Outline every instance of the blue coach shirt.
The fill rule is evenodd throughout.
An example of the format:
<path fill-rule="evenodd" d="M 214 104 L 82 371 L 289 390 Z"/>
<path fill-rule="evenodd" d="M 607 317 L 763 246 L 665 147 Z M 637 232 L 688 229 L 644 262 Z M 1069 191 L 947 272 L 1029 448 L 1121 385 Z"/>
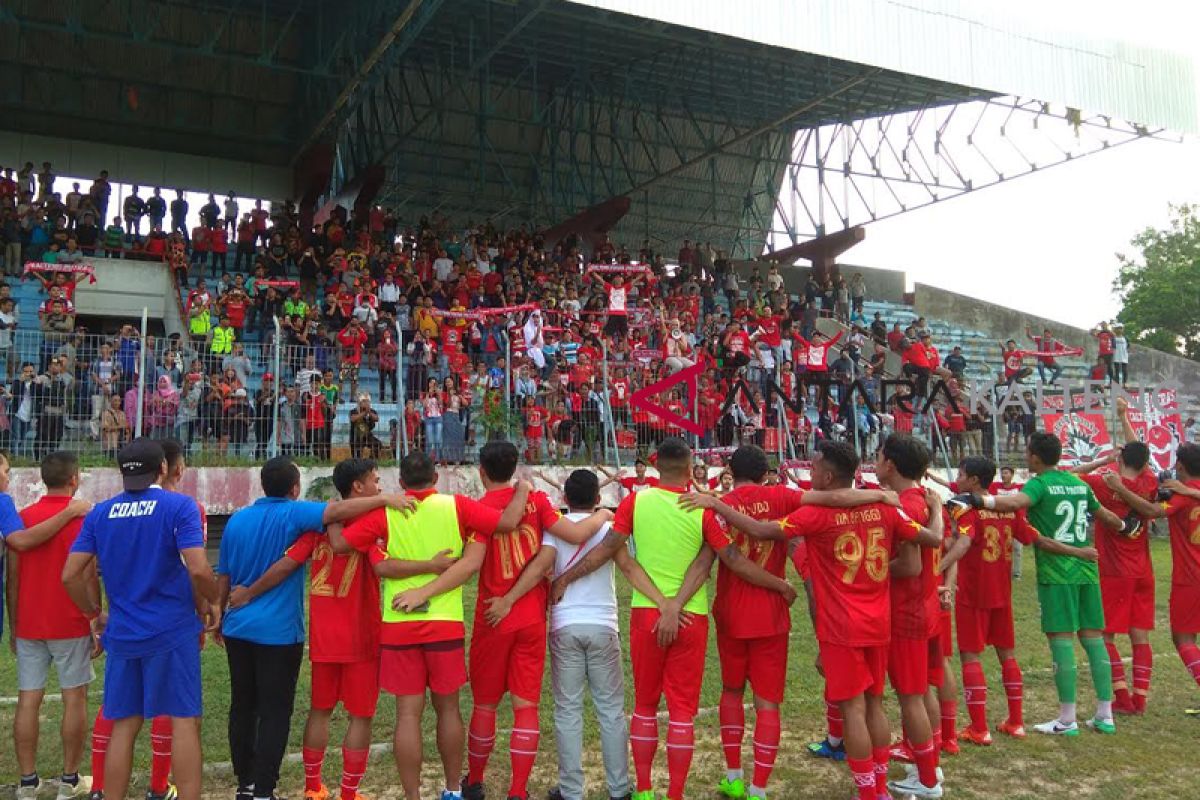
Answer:
<path fill-rule="evenodd" d="M 229 578 L 231 586 L 249 586 L 265 573 L 305 531 L 323 531 L 324 503 L 265 497 L 230 516 L 222 535 L 217 573 Z M 245 606 L 229 610 L 223 621 L 224 636 L 266 645 L 288 645 L 302 643 L 305 638 L 304 613 L 305 570 L 297 570 L 280 584 Z"/>
<path fill-rule="evenodd" d="M 23 522 L 10 495 L 6 493 L 0 493 L 0 539 L 6 538 L 10 534 L 24 529 Z M 5 564 L 5 551 L 0 549 L 0 598 L 4 598 L 4 578 L 6 573 Z M 4 612 L 5 604 L 0 601 L 0 639 L 2 639 L 3 632 Z"/>
<path fill-rule="evenodd" d="M 109 618 L 103 641 L 105 648 L 116 657 L 134 658 L 168 651 L 190 638 L 198 637 L 202 624 L 195 610 L 191 578 L 179 554 L 182 550 L 205 547 L 199 508 L 193 498 L 152 486 L 141 492 L 124 492 L 95 506 L 85 519 L 71 552 L 95 554 L 108 600 Z"/>

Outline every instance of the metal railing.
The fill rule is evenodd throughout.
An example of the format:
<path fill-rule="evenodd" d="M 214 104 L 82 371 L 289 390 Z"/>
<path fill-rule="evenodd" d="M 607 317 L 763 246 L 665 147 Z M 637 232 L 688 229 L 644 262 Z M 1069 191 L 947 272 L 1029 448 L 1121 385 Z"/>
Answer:
<path fill-rule="evenodd" d="M 446 463 L 471 463 L 481 443 L 498 436 L 516 442 L 530 463 L 593 463 L 619 467 L 650 451 L 661 438 L 682 431 L 630 406 L 632 392 L 669 375 L 664 359 L 602 351 L 596 363 L 583 368 L 555 352 L 539 370 L 509 341 L 503 351 L 442 354 L 426 349 L 400 328 L 370 330 L 361 351 L 343 348 L 336 339 L 285 343 L 277 324 L 259 341 L 212 335 L 201 338 L 147 338 L 145 320 L 109 335 L 78 332 L 52 319 L 39 323 L 40 330 L 0 331 L 4 389 L 0 410 L 0 442 L 17 460 L 34 459 L 61 446 L 105 460 L 137 433 L 181 439 L 196 464 L 246 463 L 283 453 L 320 463 L 362 453 L 389 462 L 418 447 Z M 889 430 L 907 430 L 907 420 L 880 407 L 873 414 L 856 407 L 855 394 L 846 384 L 823 389 L 815 382 L 782 398 L 771 385 L 792 386 L 776 366 L 766 369 L 753 363 L 743 368 L 713 365 L 691 398 L 683 388 L 659 400 L 704 423 L 703 434 L 690 437 L 700 456 L 714 462 L 741 443 L 759 443 L 782 464 L 805 461 L 819 437 L 841 438 L 855 443 L 867 459 Z M 987 419 L 977 433 L 943 432 L 928 413 L 911 416 L 912 432 L 924 437 L 946 465 L 977 451 L 1011 462 L 1024 442 L 1025 426 L 1011 443 L 1006 421 Z M 711 388 L 719 378 L 734 386 L 732 393 Z"/>

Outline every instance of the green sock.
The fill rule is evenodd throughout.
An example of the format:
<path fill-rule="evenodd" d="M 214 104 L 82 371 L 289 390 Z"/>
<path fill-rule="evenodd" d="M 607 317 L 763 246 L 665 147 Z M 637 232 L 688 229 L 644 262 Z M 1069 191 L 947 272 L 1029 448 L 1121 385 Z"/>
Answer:
<path fill-rule="evenodd" d="M 1104 640 L 1100 637 L 1080 639 L 1087 656 L 1090 670 L 1098 701 L 1111 701 L 1114 696 L 1112 680 L 1112 672 Z"/>
<path fill-rule="evenodd" d="M 1060 703 L 1067 703 L 1074 704 L 1076 700 L 1076 694 L 1077 672 L 1073 639 L 1067 638 L 1050 638 L 1050 645 L 1051 653 L 1054 666 L 1054 677 Z M 1102 653 L 1106 651 L 1101 640 L 1101 647 Z M 1110 676 L 1110 693 L 1111 691 L 1111 674 Z"/>

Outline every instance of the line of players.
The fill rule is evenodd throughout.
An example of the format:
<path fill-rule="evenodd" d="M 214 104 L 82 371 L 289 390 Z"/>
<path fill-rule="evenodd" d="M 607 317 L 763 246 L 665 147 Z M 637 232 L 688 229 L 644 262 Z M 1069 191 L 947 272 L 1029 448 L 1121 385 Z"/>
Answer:
<path fill-rule="evenodd" d="M 682 798 L 689 770 L 708 630 L 704 585 L 714 560 L 720 559 L 714 612 L 722 674 L 720 725 L 728 772 L 717 789 L 727 797 L 764 796 L 778 747 L 793 590 L 783 576 L 788 551 L 775 540 L 805 537 L 810 601 L 833 722 L 845 732 L 823 746 L 845 752 L 861 797 L 883 797 L 891 790 L 923 798 L 942 795 L 939 754 L 953 738 L 956 714 L 953 687 L 947 684 L 951 596 L 959 588 L 957 624 L 970 723 L 962 736 L 974 744 L 990 744 L 981 653 L 994 646 L 1001 663 L 1009 709 L 999 731 L 1023 737 L 1022 678 L 1015 656 L 1011 603 L 1011 562 L 1014 542 L 1037 547 L 1039 593 L 1062 706 L 1059 718 L 1036 728 L 1043 733 L 1075 735 L 1073 637 L 1080 636 L 1101 703 L 1089 723 L 1097 732 L 1113 733 L 1111 668 L 1099 634 L 1105 627 L 1087 513 L 1116 533 L 1099 538 L 1145 549 L 1144 527 L 1098 504 L 1089 486 L 1055 468 L 1061 450 L 1054 436 L 1036 437 L 1029 449 L 1030 483 L 1019 493 L 1000 498 L 987 495 L 996 467 L 985 458 L 967 459 L 960 468 L 958 510 L 948 542 L 937 496 L 919 486 L 930 460 L 923 443 L 898 435 L 886 441 L 875 469 L 882 485 L 899 495 L 899 512 L 886 504 L 887 495 L 851 489 L 859 463 L 850 450 L 832 444 L 823 446 L 813 466 L 813 491 L 761 485 L 768 468 L 765 452 L 741 448 L 730 460 L 735 489 L 721 498 L 689 492 L 691 453 L 681 440 L 667 440 L 657 454 L 658 484 L 629 495 L 618 508 L 610 531 L 602 511 L 567 526 L 540 492 L 529 493 L 517 527 L 488 536 L 466 524 L 462 554 L 445 538 L 404 560 L 386 556 L 397 533 L 384 512 L 352 524 L 340 539 L 371 556 L 380 577 L 402 573 L 408 581 L 390 603 L 395 614 L 429 614 L 426 604 L 455 590 L 475 570 L 482 570 L 469 670 L 457 669 L 462 656 L 424 653 L 425 669 L 405 668 L 430 680 L 388 684 L 388 635 L 384 636 L 383 688 L 401 699 L 431 693 L 439 708 L 469 680 L 474 700 L 462 797 L 482 798 L 484 773 L 495 742 L 495 706 L 509 693 L 514 709 L 509 797 L 524 799 L 538 741 L 537 709 L 546 649 L 546 608 L 575 583 L 613 558 L 635 587 L 629 634 L 636 693 L 630 735 L 636 777 L 632 798 L 654 798 L 651 768 L 659 743 L 658 708 L 667 699 L 668 800 Z M 494 442 L 480 457 L 486 504 L 498 514 L 529 488 L 512 488 L 518 453 L 509 445 Z M 880 702 L 885 671 L 898 694 L 908 767 L 903 779 L 887 782 L 892 746 Z M 398 765 L 409 797 L 419 796 L 419 729 L 402 738 L 398 720 Z M 743 701 L 747 682 L 755 693 L 754 774 L 748 787 L 740 766 L 745 724 Z M 307 792 L 316 800 L 325 794 L 319 778 L 322 747 L 306 747 Z M 388 560 L 427 563 L 433 576 L 439 557 L 459 559 L 430 581 Z M 542 530 L 574 550 L 570 565 L 546 585 L 558 557 Z M 406 491 L 427 497 L 436 475 L 414 473 L 401 471 Z M 457 770 L 452 734 L 443 755 L 448 797 L 455 797 Z M 280 569 L 296 569 L 313 550 L 311 544 L 278 564 Z M 235 606 L 271 588 L 272 577 L 234 597 Z M 1195 489 L 1179 484 L 1178 508 L 1191 508 Z M 1134 443 L 1125 454 L 1135 472 L 1144 448 Z M 315 564 L 314 573 L 336 582 L 337 568 Z M 331 707 L 338 698 L 331 690 L 318 705 Z M 414 644 L 403 635 L 391 640 L 403 648 Z M 1186 476 L 1189 452 L 1183 450 L 1180 469 Z M 393 625 L 415 624 L 401 616 Z"/>
<path fill-rule="evenodd" d="M 599 499 L 575 495 L 573 520 L 561 518 L 543 494 L 513 480 L 519 455 L 509 443 L 490 443 L 481 454 L 484 500 L 435 499 L 436 472 L 425 456 L 414 453 L 400 467 L 409 503 L 368 512 L 325 537 L 298 531 L 283 558 L 254 575 L 225 576 L 226 635 L 238 612 L 261 602 L 310 561 L 312 709 L 305 735 L 306 795 L 312 800 L 329 796 L 320 778 L 331 710 L 341 701 L 353 719 L 344 742 L 342 800 L 356 799 L 379 688 L 397 697 L 396 760 L 407 799 L 420 797 L 420 714 L 428 690 L 438 717 L 438 744 L 447 782 L 442 798 L 483 797 L 483 778 L 495 741 L 495 706 L 509 693 L 514 709 L 509 797 L 525 798 L 539 738 L 537 711 L 547 642 L 546 604 L 562 600 L 572 585 L 613 559 L 635 587 L 629 633 L 636 702 L 629 734 L 636 774 L 633 799 L 654 798 L 651 768 L 659 742 L 658 707 L 667 697 L 668 800 L 681 800 L 689 771 L 708 632 L 705 585 L 713 560 L 720 559 L 714 610 L 723 686 L 719 719 L 728 772 L 718 788 L 726 797 L 764 796 L 778 747 L 793 590 L 783 575 L 788 551 L 778 540 L 801 539 L 807 544 L 795 559 L 804 565 L 832 730 L 823 748 L 845 753 L 860 798 L 887 797 L 891 737 L 880 700 L 886 672 L 899 696 L 905 743 L 914 764 L 891 789 L 921 797 L 941 796 L 940 752 L 954 732 L 953 691 L 946 692 L 950 597 L 959 589 L 957 623 L 970 722 L 966 740 L 989 743 L 981 652 L 992 645 L 1001 659 L 1010 714 L 999 730 L 1023 736 L 1020 671 L 1013 650 L 1010 565 L 1013 540 L 1036 545 L 1043 620 L 1054 658 L 1062 712 L 1042 732 L 1075 735 L 1073 636 L 1081 637 L 1101 704 L 1090 723 L 1099 732 L 1112 732 L 1112 672 L 1103 639 L 1104 612 L 1145 606 L 1145 579 L 1111 585 L 1102 560 L 1108 546 L 1145 549 L 1144 527 L 1118 501 L 1145 517 L 1169 515 L 1175 564 L 1171 626 L 1184 663 L 1200 681 L 1200 654 L 1195 645 L 1200 588 L 1200 448 L 1181 446 L 1175 494 L 1165 506 L 1149 502 L 1143 453 L 1135 443 L 1123 449 L 1120 476 L 1101 478 L 1103 507 L 1087 485 L 1055 468 L 1060 452 L 1054 436 L 1032 437 L 1027 457 L 1033 477 L 1019 495 L 986 496 L 996 468 L 984 458 L 966 459 L 959 471 L 953 536 L 943 557 L 945 523 L 936 495 L 919 487 L 930 458 L 921 442 L 894 435 L 883 446 L 876 469 L 882 485 L 899 495 L 899 510 L 885 493 L 852 489 L 859 462 L 851 449 L 830 442 L 819 448 L 808 493 L 761 484 L 769 464 L 759 448 L 741 448 L 730 460 L 735 489 L 721 498 L 690 492 L 691 452 L 682 440 L 668 438 L 658 450 L 659 485 L 632 494 L 621 503 L 609 528 L 605 510 L 583 516 Z M 335 470 L 335 484 L 346 499 L 379 495 L 378 477 L 371 462 L 348 461 Z M 748 682 L 755 696 L 754 774 L 747 788 L 740 766 L 744 727 L 743 695 Z M 476 571 L 481 577 L 469 668 L 465 657 L 461 586 Z M 1123 537 L 1099 536 L 1104 593 L 1132 592 L 1129 602 L 1102 600 L 1086 511 Z M 1117 711 L 1143 709 L 1150 668 L 1142 670 L 1135 637 L 1135 688 L 1128 700 L 1118 694 Z M 470 680 L 475 703 L 467 738 L 458 714 L 457 692 Z M 261 787 L 239 769 L 239 793 L 261 798 Z M 1147 631 L 1154 623 L 1134 614 L 1131 632 Z M 465 740 L 469 742 L 467 776 L 459 780 Z M 630 789 L 610 782 L 610 796 L 625 797 Z M 572 554 L 560 559 L 554 543 Z"/>

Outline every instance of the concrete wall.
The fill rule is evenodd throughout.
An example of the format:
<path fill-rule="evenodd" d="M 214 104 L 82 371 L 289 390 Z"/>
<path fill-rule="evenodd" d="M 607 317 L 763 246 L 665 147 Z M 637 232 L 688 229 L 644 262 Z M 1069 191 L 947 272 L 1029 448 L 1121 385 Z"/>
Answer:
<path fill-rule="evenodd" d="M 917 282 L 915 286 L 914 307 L 918 314 L 986 332 L 994 332 L 998 339 L 1015 338 L 1021 347 L 1029 344 L 1025 338 L 1025 326 L 1029 325 L 1036 334 L 1046 327 L 1069 346 L 1084 346 L 1084 357 L 1090 361 L 1096 359 L 1097 345 L 1089 331 Z M 1187 359 L 1136 345 L 1130 345 L 1130 383 L 1134 385 L 1177 383 L 1183 388 L 1184 393 L 1193 397 L 1200 396 L 1200 364 Z"/>
<path fill-rule="evenodd" d="M 118 259 L 95 258 L 87 260 L 95 267 L 97 282 L 92 284 L 85 280 L 78 285 L 74 300 L 79 314 L 118 318 L 132 322 L 140 320 L 143 306 L 147 308 L 151 319 L 162 319 L 166 334 L 183 333 L 184 325 L 176 299 L 175 288 L 169 271 L 163 263 Z"/>
<path fill-rule="evenodd" d="M 122 182 L 223 194 L 231 189 L 241 196 L 283 200 L 293 194 L 291 171 L 284 168 L 152 150 L 137 146 L 127 147 L 55 137 L 46 137 L 0 130 L 0 166 L 19 167 L 29 160 L 40 170 L 43 161 L 51 161 L 56 175 L 90 179 L 103 170 L 108 170 L 112 179 Z M 136 135 L 136 126 L 129 133 Z"/>

